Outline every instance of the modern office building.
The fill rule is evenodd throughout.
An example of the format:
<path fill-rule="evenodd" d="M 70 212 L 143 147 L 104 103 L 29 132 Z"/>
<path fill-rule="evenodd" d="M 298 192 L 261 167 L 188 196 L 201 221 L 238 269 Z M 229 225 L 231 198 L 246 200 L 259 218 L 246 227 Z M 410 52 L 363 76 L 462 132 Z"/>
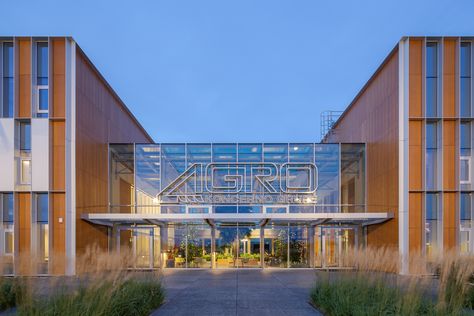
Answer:
<path fill-rule="evenodd" d="M 133 254 L 132 268 L 335 268 L 345 266 L 344 255 L 356 247 L 389 247 L 402 255 L 401 273 L 409 273 L 410 257 L 422 255 L 429 257 L 451 250 L 473 253 L 472 161 L 473 127 L 472 39 L 455 37 L 406 37 L 400 41 L 325 136 L 321 143 L 202 143 L 168 144 L 154 142 L 72 39 L 61 37 L 0 37 L 1 80 L 0 97 L 0 215 L 0 251 L 3 274 L 76 274 L 77 259 L 93 244 L 104 251 Z"/>

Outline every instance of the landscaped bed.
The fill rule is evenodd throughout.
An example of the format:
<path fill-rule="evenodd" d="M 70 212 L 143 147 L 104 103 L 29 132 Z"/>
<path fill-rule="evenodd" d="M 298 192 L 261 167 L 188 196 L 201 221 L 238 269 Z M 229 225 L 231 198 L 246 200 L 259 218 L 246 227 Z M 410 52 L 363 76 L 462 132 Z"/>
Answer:
<path fill-rule="evenodd" d="M 0 278 L 0 310 L 16 309 L 17 315 L 148 315 L 162 304 L 164 299 L 164 292 L 160 279 L 151 272 L 144 274 L 122 273 L 112 272 L 113 276 L 99 275 L 84 277 L 80 279 L 62 278 L 57 280 L 41 278 Z"/>
<path fill-rule="evenodd" d="M 383 266 L 375 267 L 370 267 L 358 265 L 357 258 L 353 261 L 355 269 L 350 272 L 319 272 L 316 283 L 310 294 L 311 303 L 324 314 L 329 316 L 346 315 L 474 315 L 474 287 L 472 283 L 474 276 L 474 257 L 464 257 L 446 256 L 432 266 L 434 274 L 402 276 L 392 272 L 383 271 Z"/>

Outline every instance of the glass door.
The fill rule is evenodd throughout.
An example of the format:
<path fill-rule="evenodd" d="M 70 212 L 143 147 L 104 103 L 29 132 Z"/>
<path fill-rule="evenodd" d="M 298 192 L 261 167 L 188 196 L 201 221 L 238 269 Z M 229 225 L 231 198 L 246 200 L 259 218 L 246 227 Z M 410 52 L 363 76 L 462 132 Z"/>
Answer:
<path fill-rule="evenodd" d="M 235 268 L 236 266 L 238 254 L 237 255 L 239 245 L 238 232 L 238 227 L 236 226 L 220 224 L 216 228 L 216 235 L 215 239 L 216 247 L 216 254 L 215 258 L 216 262 L 216 268 Z"/>
<path fill-rule="evenodd" d="M 234 224 L 230 225 L 226 224 L 218 224 L 216 228 L 215 246 L 216 250 L 216 254 L 215 259 L 217 268 L 257 268 L 261 266 L 260 255 L 260 227 L 252 224 Z"/>
<path fill-rule="evenodd" d="M 135 251 L 134 255 L 135 259 L 135 268 L 153 268 L 154 257 L 153 255 L 154 251 L 153 247 L 154 239 L 153 229 L 149 228 L 139 229 L 138 228 L 133 230 L 133 242 L 135 243 L 134 247 Z"/>
<path fill-rule="evenodd" d="M 332 268 L 347 267 L 348 265 L 346 260 L 353 249 L 357 246 L 356 237 L 356 229 L 352 227 L 322 227 L 316 230 L 315 240 L 320 240 L 320 247 L 318 244 L 318 249 L 315 249 L 315 267 Z"/>

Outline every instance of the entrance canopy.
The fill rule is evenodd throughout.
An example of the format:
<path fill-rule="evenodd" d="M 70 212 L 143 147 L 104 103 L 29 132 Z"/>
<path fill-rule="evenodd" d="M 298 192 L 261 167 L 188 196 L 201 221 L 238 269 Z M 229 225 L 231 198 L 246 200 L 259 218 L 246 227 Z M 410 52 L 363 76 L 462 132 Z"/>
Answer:
<path fill-rule="evenodd" d="M 382 223 L 394 217 L 392 212 L 380 212 L 378 213 L 314 213 L 306 214 L 302 213 L 296 214 L 244 214 L 205 214 L 135 214 L 101 213 L 94 213 L 84 214 L 81 218 L 94 224 L 103 225 L 112 227 L 116 224 L 121 225 L 160 225 L 168 223 L 195 222 L 203 221 L 213 226 L 215 222 L 258 222 L 262 227 L 269 222 L 283 222 L 287 223 L 296 222 L 305 222 L 313 225 L 332 224 L 343 224 L 360 225 L 364 226 Z"/>

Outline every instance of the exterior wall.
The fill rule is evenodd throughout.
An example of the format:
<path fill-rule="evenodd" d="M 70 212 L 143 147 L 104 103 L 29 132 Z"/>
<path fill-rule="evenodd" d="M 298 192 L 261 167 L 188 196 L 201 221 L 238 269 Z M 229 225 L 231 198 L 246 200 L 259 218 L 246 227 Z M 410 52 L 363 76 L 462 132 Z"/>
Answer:
<path fill-rule="evenodd" d="M 119 143 L 136 142 L 147 143 L 152 142 L 151 138 L 144 130 L 84 54 L 81 49 L 77 47 L 76 56 L 76 185 L 76 248 L 78 256 L 85 251 L 87 247 L 95 244 L 105 250 L 108 246 L 108 233 L 107 228 L 93 225 L 82 220 L 80 215 L 86 213 L 108 212 L 108 143 Z"/>
<path fill-rule="evenodd" d="M 14 193 L 14 274 L 33 275 L 40 273 L 37 263 L 39 226 L 36 222 L 36 193 L 48 194 L 48 248 L 47 270 L 41 272 L 58 275 L 75 274 L 76 242 L 79 252 L 96 242 L 103 247 L 107 247 L 107 230 L 93 227 L 80 219 L 81 213 L 107 210 L 108 196 L 108 142 L 148 142 L 152 140 L 71 38 L 63 37 L 1 37 L 0 42 L 13 42 L 13 117 L 0 117 L 0 193 Z M 48 82 L 48 112 L 46 117 L 38 117 L 37 41 L 48 42 Z M 31 148 L 26 155 L 31 158 L 31 184 L 20 184 L 20 157 L 25 154 L 20 151 L 20 122 L 31 122 Z M 3 92 L 0 85 L 0 97 Z"/>
<path fill-rule="evenodd" d="M 398 241 L 398 111 L 398 47 L 396 47 L 352 102 L 325 139 L 324 142 L 361 143 L 366 143 L 367 171 L 367 185 L 366 200 L 368 212 L 384 212 L 389 211 L 394 213 L 393 219 L 383 224 L 369 226 L 367 232 L 367 245 L 377 247 L 381 246 L 398 247 Z"/>
<path fill-rule="evenodd" d="M 434 120 L 426 115 L 426 85 L 425 81 L 426 73 L 426 54 L 425 49 L 428 38 L 409 38 L 409 83 L 409 133 L 410 137 L 409 152 L 409 170 L 410 174 L 409 189 L 409 196 L 410 202 L 409 215 L 409 249 L 411 254 L 422 255 L 426 252 L 425 245 L 425 230 L 426 196 L 427 192 L 439 192 L 440 196 L 441 219 L 442 223 L 440 243 L 442 251 L 455 249 L 457 245 L 459 198 L 459 133 L 460 124 L 458 96 L 459 82 L 459 52 L 460 38 L 431 38 L 439 44 L 439 69 L 440 91 L 438 100 L 441 104 L 439 113 Z M 440 182 L 435 190 L 428 189 L 426 183 L 426 159 L 425 155 L 426 141 L 426 127 L 427 121 L 437 121 L 438 127 L 441 131 L 439 137 L 440 162 L 438 160 L 438 168 Z"/>

